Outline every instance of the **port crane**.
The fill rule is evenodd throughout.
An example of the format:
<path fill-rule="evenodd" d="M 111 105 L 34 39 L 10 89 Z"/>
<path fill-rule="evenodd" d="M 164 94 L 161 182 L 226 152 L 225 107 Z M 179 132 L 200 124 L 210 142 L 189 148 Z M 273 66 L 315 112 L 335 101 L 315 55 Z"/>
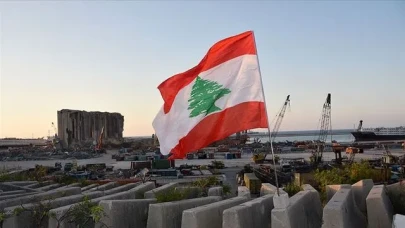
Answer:
<path fill-rule="evenodd" d="M 290 95 L 288 95 L 278 115 L 276 116 L 277 118 L 276 122 L 273 128 L 273 130 L 271 136 L 271 140 L 273 143 L 275 138 L 276 138 L 280 127 L 285 114 L 285 113 L 287 106 L 290 106 L 290 98 L 289 100 Z"/>
<path fill-rule="evenodd" d="M 317 145 L 316 149 L 313 154 L 313 161 L 315 165 L 319 164 L 322 160 L 322 156 L 324 151 L 326 141 L 329 134 L 332 128 L 331 125 L 331 95 L 332 94 L 328 93 L 326 100 L 323 106 L 322 113 L 320 121 L 320 129 L 318 137 Z"/>
<path fill-rule="evenodd" d="M 54 131 L 54 136 L 57 137 L 57 130 L 55 126 L 54 122 L 52 122 L 52 127 Z"/>
<path fill-rule="evenodd" d="M 272 133 L 271 131 L 271 135 L 270 139 L 272 143 L 273 142 L 277 135 L 287 108 L 290 104 L 290 95 L 288 95 L 282 107 L 276 117 L 277 117 L 276 122 L 274 126 Z M 254 162 L 257 163 L 261 163 L 265 160 L 266 156 L 268 153 L 266 152 L 264 153 L 255 154 L 253 157 Z"/>

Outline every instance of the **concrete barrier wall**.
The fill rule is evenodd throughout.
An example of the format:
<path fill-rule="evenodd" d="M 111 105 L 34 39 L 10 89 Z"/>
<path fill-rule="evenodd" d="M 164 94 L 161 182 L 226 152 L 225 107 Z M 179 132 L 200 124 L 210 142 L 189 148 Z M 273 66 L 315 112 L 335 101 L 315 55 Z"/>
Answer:
<path fill-rule="evenodd" d="M 24 190 L 14 190 L 12 191 L 5 191 L 0 194 L 0 196 L 14 195 L 17 194 L 25 193 L 28 191 Z"/>
<path fill-rule="evenodd" d="M 4 191 L 3 192 L 19 190 L 23 190 L 27 192 L 43 192 L 35 189 L 29 188 L 29 186 L 21 186 L 15 185 L 8 183 L 0 183 L 0 190 Z"/>
<path fill-rule="evenodd" d="M 269 183 L 262 183 L 260 191 L 260 196 L 263 196 L 269 194 L 276 194 L 277 192 L 277 187 L 272 185 Z M 286 193 L 283 189 L 279 188 L 279 192 L 280 194 L 284 194 Z"/>
<path fill-rule="evenodd" d="M 109 195 L 124 191 L 126 191 L 132 189 L 137 186 L 141 184 L 142 183 L 130 183 L 117 187 L 113 188 L 109 190 L 104 191 L 104 195 Z"/>
<path fill-rule="evenodd" d="M 354 200 L 353 194 L 351 189 L 342 188 L 338 191 L 337 191 L 331 199 L 324 208 L 323 213 L 323 224 L 322 228 L 364 228 L 367 226 L 367 222 L 366 218 L 358 208 Z"/>
<path fill-rule="evenodd" d="M 405 215 L 397 214 L 395 216 L 394 214 L 393 220 L 393 224 L 392 228 L 404 228 L 405 226 Z"/>
<path fill-rule="evenodd" d="M 182 223 L 181 227 L 188 228 L 188 227 L 197 228 L 221 228 L 223 219 L 223 211 L 227 209 L 238 205 L 247 201 L 248 201 L 248 197 L 235 197 L 229 199 L 190 209 L 184 211 L 182 218 Z"/>
<path fill-rule="evenodd" d="M 114 194 L 92 199 L 91 202 L 96 203 L 98 203 L 103 200 L 115 200 L 132 199 L 143 198 L 145 192 L 155 188 L 155 184 L 152 182 L 147 182 L 137 186 L 134 188 L 124 192 L 116 193 Z M 71 207 L 75 206 L 75 204 L 65 206 L 61 207 L 50 210 L 50 214 L 51 213 L 55 215 L 55 217 L 50 217 L 48 223 L 48 227 L 57 227 L 58 225 L 58 221 L 63 215 L 64 217 Z M 75 228 L 74 224 L 68 223 L 66 218 L 63 221 L 59 223 L 59 228 Z"/>
<path fill-rule="evenodd" d="M 183 211 L 192 208 L 208 204 L 219 201 L 223 198 L 216 196 L 212 197 L 206 197 L 179 201 L 162 203 L 154 204 L 149 205 L 149 212 L 148 217 L 147 228 L 176 228 L 181 227 L 182 221 L 182 217 Z"/>
<path fill-rule="evenodd" d="M 144 197 L 145 192 L 149 191 L 155 188 L 155 183 L 153 182 L 146 182 L 128 191 L 134 194 L 134 199 L 143 199 Z"/>
<path fill-rule="evenodd" d="M 389 198 L 386 192 L 384 185 L 377 185 L 372 188 L 366 199 L 366 203 L 368 223 L 368 228 L 392 227 L 393 207 Z"/>
<path fill-rule="evenodd" d="M 238 186 L 238 197 L 244 197 L 249 198 L 251 197 L 250 192 L 250 191 L 247 187 L 243 186 Z"/>
<path fill-rule="evenodd" d="M 159 187 L 147 192 L 145 192 L 145 196 L 144 194 L 145 199 L 152 198 L 156 198 L 156 194 L 168 192 L 169 191 L 179 185 L 177 184 L 179 183 L 174 182 L 176 183 L 170 183 Z"/>
<path fill-rule="evenodd" d="M 4 182 L 7 183 L 18 186 L 24 186 L 31 185 L 39 182 L 37 181 L 12 181 L 8 182 Z"/>
<path fill-rule="evenodd" d="M 388 192 L 395 194 L 399 194 L 402 190 L 403 192 L 405 188 L 405 180 L 402 180 L 402 181 L 389 185 L 387 185 L 387 188 Z"/>
<path fill-rule="evenodd" d="M 38 183 L 33 183 L 25 186 L 25 187 L 33 189 L 40 187 L 41 187 L 41 183 L 36 182 Z"/>
<path fill-rule="evenodd" d="M 8 228 L 6 227 L 19 228 L 23 228 L 34 227 L 34 222 L 33 218 L 31 211 L 25 211 L 19 214 L 18 216 L 13 214 L 13 211 L 17 208 L 21 208 L 21 205 L 16 206 L 5 208 L 4 210 L 7 217 L 4 221 L 3 227 Z M 98 191 L 97 192 L 93 192 L 85 194 L 74 195 L 50 200 L 41 201 L 41 204 L 45 205 L 50 208 L 56 208 L 80 202 L 86 196 L 91 199 L 103 196 L 103 193 Z M 22 205 L 22 207 L 28 210 L 32 210 L 33 208 L 38 206 L 38 204 L 32 203 Z M 48 228 L 48 217 L 44 217 L 41 228 Z"/>
<path fill-rule="evenodd" d="M 303 191 L 309 191 L 310 193 L 310 201 L 312 201 L 312 206 L 310 206 L 310 210 L 306 211 L 309 213 L 305 216 L 307 216 L 310 222 L 309 226 L 310 225 L 312 225 L 316 227 L 321 227 L 322 223 L 323 213 L 323 206 L 322 204 L 320 195 L 318 191 L 314 189 L 311 185 L 307 184 L 302 185 L 302 187 Z"/>
<path fill-rule="evenodd" d="M 81 187 L 82 192 L 84 192 L 91 189 L 96 187 L 100 185 L 97 184 L 93 184 L 86 186 L 82 188 Z"/>
<path fill-rule="evenodd" d="M 252 200 L 231 208 L 224 210 L 223 215 L 223 223 L 222 227 L 225 228 L 271 228 L 271 210 L 274 208 L 273 203 L 273 194 L 268 194 L 259 198 Z"/>
<path fill-rule="evenodd" d="M 101 219 L 101 223 L 98 223 L 94 226 L 97 228 L 101 228 L 105 225 L 112 228 L 128 228 L 132 227 L 141 228 L 146 228 L 148 215 L 149 204 L 156 203 L 156 199 L 136 199 L 134 200 L 104 200 L 99 203 L 103 208 L 106 216 Z"/>
<path fill-rule="evenodd" d="M 5 208 L 18 205 L 36 202 L 44 200 L 50 198 L 56 198 L 64 196 L 74 195 L 79 194 L 81 193 L 81 189 L 77 187 L 70 187 L 72 188 L 67 188 L 62 191 L 55 191 L 53 190 L 48 192 L 40 193 L 34 195 L 30 195 L 11 199 L 3 201 L 0 202 L 0 210 L 2 210 Z"/>
<path fill-rule="evenodd" d="M 353 184 L 351 188 L 353 193 L 354 199 L 358 208 L 359 208 L 362 213 L 363 213 L 366 217 L 367 213 L 366 199 L 370 191 L 373 187 L 374 185 L 373 180 L 369 179 L 365 179 L 365 180 L 358 181 L 357 183 Z"/>
<path fill-rule="evenodd" d="M 333 197 L 335 193 L 339 191 L 339 190 L 343 188 L 346 189 L 351 189 L 351 185 L 347 184 L 344 184 L 340 185 L 328 185 L 326 186 L 326 190 L 327 202 L 329 202 L 332 197 Z"/>
<path fill-rule="evenodd" d="M 64 187 L 80 187 L 81 184 L 79 183 L 73 183 L 71 184 L 70 184 Z"/>
<path fill-rule="evenodd" d="M 119 184 L 115 182 L 111 182 L 104 184 L 100 186 L 95 187 L 84 191 L 83 192 L 100 191 L 105 191 L 113 188 L 118 186 Z"/>
<path fill-rule="evenodd" d="M 223 193 L 223 187 L 221 186 L 215 186 L 217 187 L 212 187 L 208 189 L 208 196 L 221 196 L 221 198 L 224 194 Z"/>
<path fill-rule="evenodd" d="M 320 199 L 319 194 L 316 190 L 313 190 L 307 186 L 303 186 L 306 188 L 311 190 L 300 191 L 289 199 L 287 194 L 283 194 L 279 196 L 275 195 L 273 198 L 274 204 L 274 208 L 271 213 L 271 221 L 272 227 L 297 228 L 320 228 L 322 225 L 322 207 Z"/>
<path fill-rule="evenodd" d="M 0 196 L 0 201 L 6 200 L 14 198 L 26 196 L 31 195 L 38 194 L 34 192 L 30 192 L 28 193 L 24 193 L 20 194 L 10 195 Z"/>
<path fill-rule="evenodd" d="M 41 191 L 47 191 L 58 188 L 62 186 L 61 184 L 55 183 L 56 184 L 52 184 L 45 186 L 37 188 L 36 190 Z"/>

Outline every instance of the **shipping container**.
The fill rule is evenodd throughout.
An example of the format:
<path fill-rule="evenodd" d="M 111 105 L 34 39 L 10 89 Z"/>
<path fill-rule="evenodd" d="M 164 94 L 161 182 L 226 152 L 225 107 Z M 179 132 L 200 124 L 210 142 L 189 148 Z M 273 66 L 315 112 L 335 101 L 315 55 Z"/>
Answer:
<path fill-rule="evenodd" d="M 171 167 L 170 161 L 166 159 L 161 159 L 163 160 L 157 160 L 153 161 L 152 168 L 155 169 L 167 169 Z"/>
<path fill-rule="evenodd" d="M 131 162 L 131 169 L 134 170 L 142 169 L 146 168 L 151 169 L 152 163 L 151 165 L 151 161 L 133 161 L 135 162 Z"/>

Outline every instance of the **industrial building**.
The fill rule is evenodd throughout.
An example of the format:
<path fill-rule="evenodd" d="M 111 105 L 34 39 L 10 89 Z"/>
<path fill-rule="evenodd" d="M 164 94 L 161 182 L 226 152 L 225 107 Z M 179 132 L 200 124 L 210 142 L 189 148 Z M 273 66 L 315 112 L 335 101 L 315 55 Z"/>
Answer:
<path fill-rule="evenodd" d="M 91 112 L 76 110 L 62 109 L 64 110 L 57 111 L 58 136 L 64 145 L 69 146 L 73 143 L 79 143 L 98 140 L 103 130 L 103 141 L 120 140 L 123 138 L 124 117 L 119 113 L 97 112 Z"/>

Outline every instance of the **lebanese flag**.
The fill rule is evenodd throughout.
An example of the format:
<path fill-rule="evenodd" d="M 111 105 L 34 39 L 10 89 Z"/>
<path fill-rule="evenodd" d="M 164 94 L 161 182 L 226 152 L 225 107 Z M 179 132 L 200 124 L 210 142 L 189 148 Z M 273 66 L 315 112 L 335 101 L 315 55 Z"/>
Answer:
<path fill-rule="evenodd" d="M 161 153 L 165 155 L 172 153 L 171 159 L 183 159 L 187 153 L 203 148 L 214 142 L 225 138 L 240 131 L 257 128 L 267 128 L 268 124 L 262 88 L 262 84 L 253 31 L 249 31 L 238 35 L 227 38 L 218 42 L 211 47 L 208 52 L 198 65 L 185 72 L 174 75 L 158 86 L 164 101 L 163 106 L 153 121 L 153 126 L 159 140 Z"/>

